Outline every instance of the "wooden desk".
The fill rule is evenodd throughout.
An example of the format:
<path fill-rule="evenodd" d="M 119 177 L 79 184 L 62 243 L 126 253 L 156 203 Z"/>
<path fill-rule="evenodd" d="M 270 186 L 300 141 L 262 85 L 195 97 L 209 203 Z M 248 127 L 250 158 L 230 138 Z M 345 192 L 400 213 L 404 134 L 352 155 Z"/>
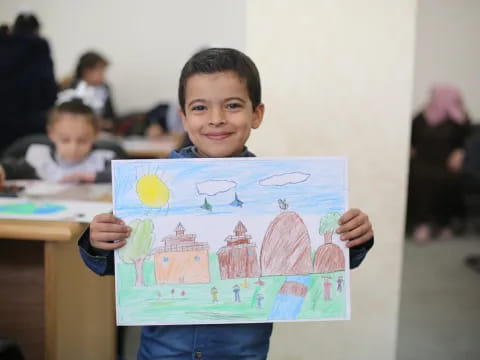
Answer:
<path fill-rule="evenodd" d="M 156 140 L 150 140 L 140 137 L 126 138 L 122 140 L 121 144 L 127 153 L 132 158 L 167 158 L 171 151 L 179 147 L 183 141 L 184 134 L 176 134 L 174 135 L 168 135 Z"/>
<path fill-rule="evenodd" d="M 76 241 L 86 228 L 85 224 L 66 222 L 11 220 L 1 219 L 0 224 L 0 336 L 12 338 L 18 341 L 27 360 L 64 360 L 111 360 L 115 359 L 116 347 L 114 284 L 113 277 L 98 277 L 86 267 L 80 257 Z"/>

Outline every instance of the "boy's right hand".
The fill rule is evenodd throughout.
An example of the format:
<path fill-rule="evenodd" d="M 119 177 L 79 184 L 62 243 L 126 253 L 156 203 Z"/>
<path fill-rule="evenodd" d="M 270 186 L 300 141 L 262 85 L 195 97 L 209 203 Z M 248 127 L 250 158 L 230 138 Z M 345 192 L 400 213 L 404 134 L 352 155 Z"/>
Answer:
<path fill-rule="evenodd" d="M 122 247 L 126 244 L 126 239 L 130 236 L 131 228 L 125 225 L 125 223 L 120 219 L 109 213 L 105 213 L 95 216 L 90 225 L 90 243 L 93 248 L 104 250 L 113 250 Z"/>

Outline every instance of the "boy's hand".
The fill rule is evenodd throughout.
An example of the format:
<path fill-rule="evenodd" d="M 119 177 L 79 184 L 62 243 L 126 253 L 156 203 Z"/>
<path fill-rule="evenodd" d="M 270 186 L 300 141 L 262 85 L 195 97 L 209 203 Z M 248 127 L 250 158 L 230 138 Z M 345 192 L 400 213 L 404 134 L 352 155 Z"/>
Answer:
<path fill-rule="evenodd" d="M 126 244 L 126 239 L 130 236 L 131 230 L 128 226 L 125 225 L 123 221 L 113 215 L 114 214 L 105 213 L 95 216 L 90 225 L 90 243 L 93 248 L 105 250 L 113 250 L 122 247 Z"/>
<path fill-rule="evenodd" d="M 91 183 L 95 182 L 96 177 L 96 173 L 84 172 L 77 172 L 69 175 L 67 175 L 60 179 L 60 182 L 65 183 L 70 182 Z"/>
<path fill-rule="evenodd" d="M 372 226 L 367 215 L 358 209 L 350 209 L 342 216 L 340 218 L 338 222 L 340 226 L 336 231 L 339 234 L 341 234 L 340 240 L 344 241 L 348 241 L 346 245 L 347 248 L 353 247 L 364 243 L 370 240 L 373 236 L 373 231 Z"/>

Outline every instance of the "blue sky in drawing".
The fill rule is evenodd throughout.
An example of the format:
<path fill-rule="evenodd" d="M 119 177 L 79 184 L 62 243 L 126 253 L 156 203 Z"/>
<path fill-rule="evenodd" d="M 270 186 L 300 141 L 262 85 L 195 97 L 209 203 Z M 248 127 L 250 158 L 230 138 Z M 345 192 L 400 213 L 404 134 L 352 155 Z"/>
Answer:
<path fill-rule="evenodd" d="M 306 215 L 322 214 L 332 211 L 343 212 L 346 206 L 347 183 L 346 162 L 345 158 L 280 158 L 276 159 L 254 158 L 238 158 L 229 160 L 217 159 L 165 159 L 114 161 L 114 200 L 115 212 L 119 217 L 136 216 L 150 216 L 172 214 L 185 214 L 202 216 L 238 214 L 278 214 L 279 210 L 278 199 L 285 199 L 290 209 Z M 155 174 L 165 183 L 170 192 L 170 198 L 167 205 L 160 209 L 151 209 L 141 202 L 136 192 L 136 183 L 143 175 Z M 236 207 L 229 204 L 235 199 L 235 192 L 243 203 L 243 207 Z M 212 207 L 212 212 L 200 208 L 205 198 Z"/>

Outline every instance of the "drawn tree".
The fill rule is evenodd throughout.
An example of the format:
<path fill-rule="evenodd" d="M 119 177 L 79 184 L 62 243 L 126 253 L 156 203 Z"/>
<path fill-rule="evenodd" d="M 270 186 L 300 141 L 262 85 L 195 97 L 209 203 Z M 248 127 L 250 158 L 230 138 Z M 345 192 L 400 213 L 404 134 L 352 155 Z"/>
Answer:
<path fill-rule="evenodd" d="M 332 242 L 333 233 L 338 226 L 338 221 L 340 217 L 340 214 L 336 212 L 331 212 L 321 218 L 319 228 L 319 234 L 323 236 L 324 238 L 324 242 L 325 244 L 329 243 L 333 243 Z"/>
<path fill-rule="evenodd" d="M 334 232 L 338 225 L 339 214 L 335 212 L 327 214 L 321 218 L 319 228 L 319 233 L 324 239 L 324 244 L 318 248 L 315 254 L 313 267 L 315 272 L 320 273 L 327 273 L 339 271 L 345 269 L 345 258 L 342 249 L 337 245 L 332 242 Z"/>
<path fill-rule="evenodd" d="M 140 219 L 136 219 L 129 223 L 132 230 L 131 236 L 127 239 L 126 245 L 119 250 L 119 255 L 123 262 L 128 263 L 135 263 L 136 279 L 135 286 L 144 286 L 143 265 L 145 259 L 149 254 L 153 239 L 153 231 L 154 227 L 151 219 L 140 220 Z"/>

